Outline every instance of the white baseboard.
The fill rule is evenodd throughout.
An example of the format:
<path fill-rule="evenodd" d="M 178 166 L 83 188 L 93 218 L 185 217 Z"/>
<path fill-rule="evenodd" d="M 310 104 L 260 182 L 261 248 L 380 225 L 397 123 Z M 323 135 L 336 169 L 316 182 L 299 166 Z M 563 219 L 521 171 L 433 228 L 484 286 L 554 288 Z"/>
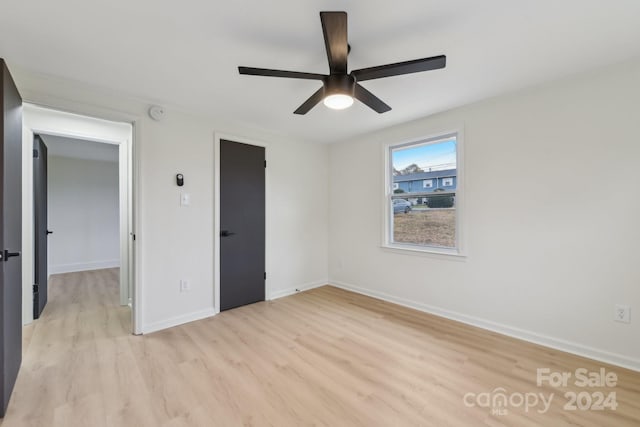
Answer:
<path fill-rule="evenodd" d="M 114 260 L 96 261 L 81 263 L 76 263 L 53 265 L 49 265 L 48 275 L 74 272 L 94 270 L 112 268 L 120 267 L 120 262 L 119 258 Z"/>
<path fill-rule="evenodd" d="M 200 311 L 178 316 L 164 320 L 145 325 L 142 326 L 142 334 L 146 334 L 177 326 L 199 320 L 214 316 L 215 312 L 213 307 Z"/>
<path fill-rule="evenodd" d="M 557 338 L 479 318 L 416 302 L 377 291 L 374 291 L 336 280 L 330 280 L 329 285 L 407 307 L 445 318 L 463 323 L 533 343 L 558 350 L 640 372 L 640 360 L 626 356 L 598 349 L 562 339 Z"/>
<path fill-rule="evenodd" d="M 267 300 L 273 300 L 291 295 L 299 292 L 308 290 L 329 284 L 329 281 L 326 279 L 316 281 L 300 285 L 300 286 L 270 292 Z"/>

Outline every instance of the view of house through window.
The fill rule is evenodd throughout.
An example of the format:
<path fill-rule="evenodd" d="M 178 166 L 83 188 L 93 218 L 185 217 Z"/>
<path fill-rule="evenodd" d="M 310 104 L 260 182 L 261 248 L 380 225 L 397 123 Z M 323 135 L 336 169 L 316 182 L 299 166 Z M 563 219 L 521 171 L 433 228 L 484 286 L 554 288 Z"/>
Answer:
<path fill-rule="evenodd" d="M 453 134 L 430 140 L 390 147 L 390 179 L 392 191 L 389 196 L 391 216 L 390 234 L 390 243 L 409 244 L 429 247 L 456 248 L 456 192 L 458 175 L 457 170 L 457 136 Z"/>

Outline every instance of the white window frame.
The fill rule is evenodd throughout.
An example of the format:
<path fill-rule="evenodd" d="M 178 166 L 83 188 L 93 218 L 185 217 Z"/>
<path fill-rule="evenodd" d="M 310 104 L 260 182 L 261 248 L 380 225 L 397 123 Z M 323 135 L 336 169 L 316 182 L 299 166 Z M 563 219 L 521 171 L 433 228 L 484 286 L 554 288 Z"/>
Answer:
<path fill-rule="evenodd" d="M 453 186 L 453 178 L 451 177 L 446 177 L 442 178 L 442 186 L 445 187 L 449 187 Z M 449 184 L 446 183 L 449 182 Z"/>
<path fill-rule="evenodd" d="M 427 135 L 407 140 L 383 144 L 384 153 L 383 158 L 384 181 L 382 202 L 383 214 L 381 249 L 388 251 L 410 255 L 420 255 L 440 257 L 466 257 L 464 227 L 465 204 L 464 199 L 464 136 L 463 125 L 453 129 L 432 132 Z M 403 243 L 397 243 L 392 241 L 393 225 L 393 206 L 391 201 L 393 194 L 393 179 L 392 150 L 413 145 L 436 143 L 456 136 L 456 177 L 457 181 L 456 190 L 456 230 L 455 247 L 451 248 Z"/>
<path fill-rule="evenodd" d="M 423 181 L 423 188 L 433 188 L 433 179 L 426 179 L 424 180 Z"/>

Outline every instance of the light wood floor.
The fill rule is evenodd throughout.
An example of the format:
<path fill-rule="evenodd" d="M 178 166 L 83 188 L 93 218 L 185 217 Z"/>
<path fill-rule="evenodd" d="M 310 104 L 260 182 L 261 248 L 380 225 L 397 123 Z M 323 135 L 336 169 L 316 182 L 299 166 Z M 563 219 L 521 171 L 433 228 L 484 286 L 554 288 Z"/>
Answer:
<path fill-rule="evenodd" d="M 260 303 L 225 312 L 216 317 L 144 336 L 130 336 L 128 308 L 118 307 L 117 269 L 53 276 L 50 287 L 50 301 L 41 319 L 26 329 L 24 362 L 3 426 L 232 426 L 255 425 L 291 426 L 306 425 L 345 426 L 640 426 L 640 373 L 610 366 L 491 333 L 327 286 L 271 302 Z M 536 369 L 547 367 L 557 371 L 572 371 L 582 367 L 594 371 L 603 367 L 618 374 L 618 387 L 587 391 L 616 391 L 619 406 L 616 411 L 563 411 L 565 391 L 586 391 L 576 387 L 536 387 Z M 550 411 L 541 415 L 535 409 L 509 408 L 506 415 L 491 415 L 491 408 L 467 407 L 463 402 L 464 394 L 490 392 L 501 386 L 509 393 L 556 393 Z"/>

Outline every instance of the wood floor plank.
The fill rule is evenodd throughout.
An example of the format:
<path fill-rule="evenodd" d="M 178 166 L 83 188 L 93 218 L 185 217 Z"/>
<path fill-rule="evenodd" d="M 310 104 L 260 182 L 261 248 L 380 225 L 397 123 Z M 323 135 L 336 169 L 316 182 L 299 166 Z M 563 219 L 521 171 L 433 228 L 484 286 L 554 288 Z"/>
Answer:
<path fill-rule="evenodd" d="M 118 269 L 54 275 L 50 282 L 50 300 L 41 318 L 24 329 L 22 366 L 3 426 L 147 426 L 151 427 L 216 426 L 484 426 L 508 427 L 515 426 L 640 426 L 640 373 L 546 348 L 364 296 L 327 286 L 274 301 L 259 303 L 224 312 L 214 317 L 145 336 L 130 335 L 130 308 L 119 306 Z M 565 386 L 536 385 L 536 369 L 545 367 L 558 372 L 573 372 L 580 367 L 594 372 L 604 368 L 619 375 L 616 387 L 580 388 L 571 382 Z M 539 407 L 509 407 L 506 413 L 491 412 L 494 408 L 464 405 L 466 393 L 495 393 L 497 389 L 509 394 L 536 393 L 554 397 L 546 413 Z M 615 392 L 619 406 L 615 411 L 566 410 L 565 392 Z"/>

